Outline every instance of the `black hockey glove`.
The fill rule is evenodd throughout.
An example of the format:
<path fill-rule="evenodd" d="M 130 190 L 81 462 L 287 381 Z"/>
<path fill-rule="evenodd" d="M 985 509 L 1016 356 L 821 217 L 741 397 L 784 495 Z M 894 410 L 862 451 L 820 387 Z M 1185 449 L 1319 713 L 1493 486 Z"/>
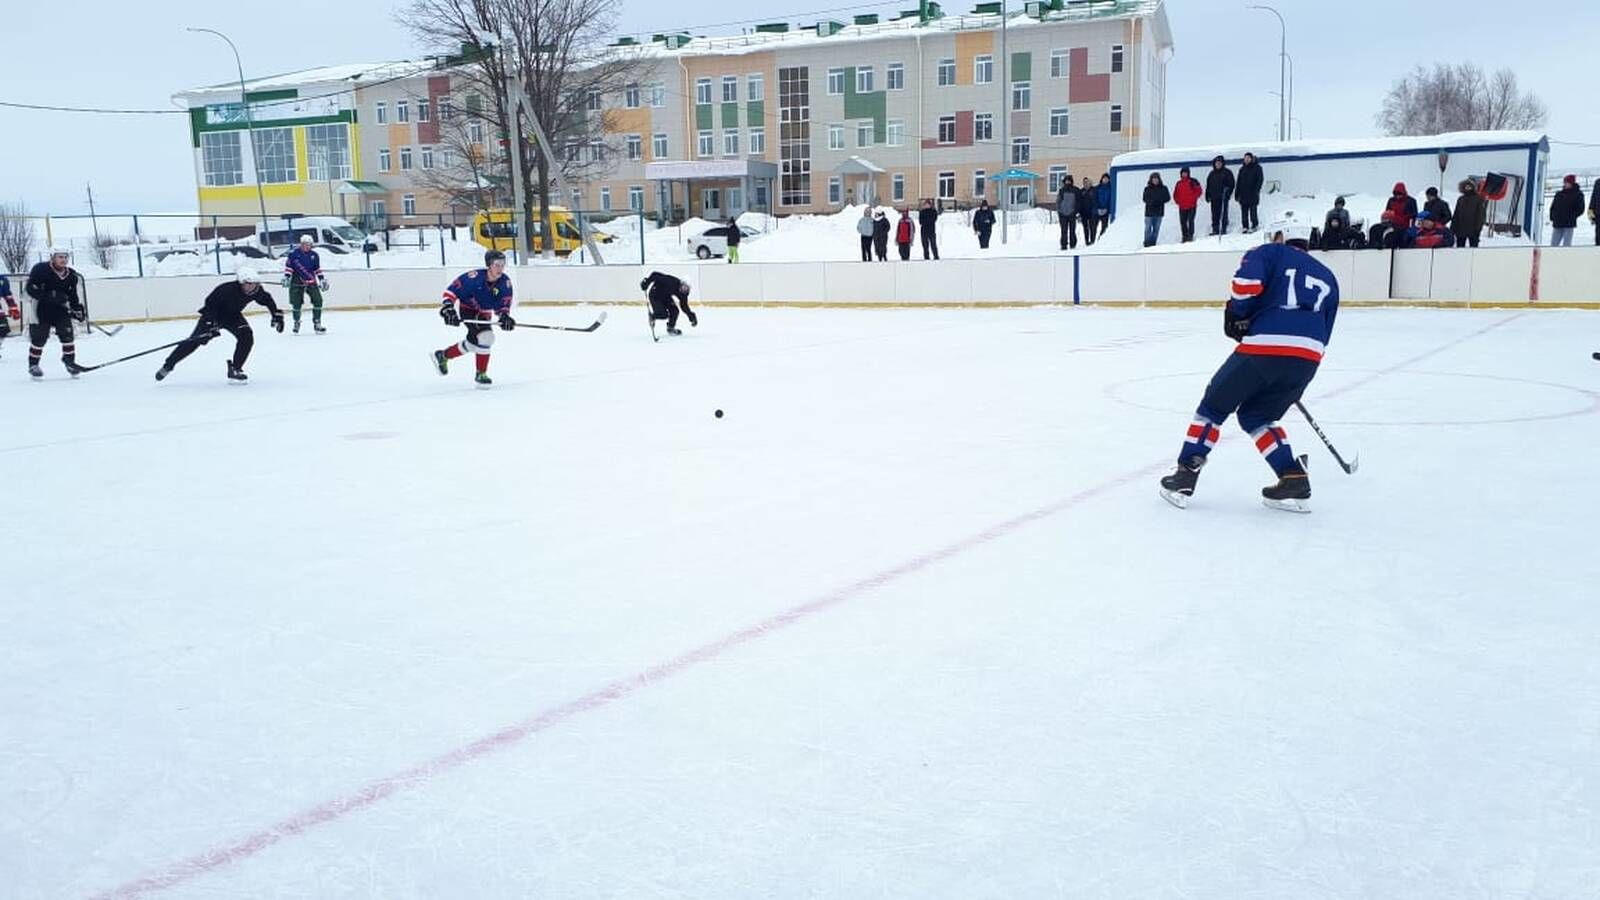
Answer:
<path fill-rule="evenodd" d="M 455 327 L 461 325 L 461 319 L 454 305 L 449 303 L 446 303 L 440 307 L 439 313 L 445 324 L 450 327 Z"/>
<path fill-rule="evenodd" d="M 1225 305 L 1224 334 L 1235 341 L 1241 341 L 1248 334 L 1251 322 L 1250 320 L 1239 316 L 1233 311 L 1230 303 Z"/>
<path fill-rule="evenodd" d="M 650 285 L 650 280 L 651 279 L 647 278 L 640 281 L 640 288 L 642 291 L 648 289 Z"/>
<path fill-rule="evenodd" d="M 7 315 L 0 314 L 0 340 L 9 335 L 11 329 Z"/>
<path fill-rule="evenodd" d="M 81 302 L 75 300 L 68 303 L 68 308 L 70 317 L 79 322 L 85 322 L 87 318 L 87 313 L 85 308 Z"/>
<path fill-rule="evenodd" d="M 218 335 L 218 328 L 214 323 L 206 319 L 202 319 L 198 326 L 203 330 L 199 331 L 192 338 L 197 344 L 202 346 L 210 341 Z"/>
<path fill-rule="evenodd" d="M 329 291 L 329 281 L 324 277 L 318 275 L 318 282 L 319 290 L 325 293 Z"/>
<path fill-rule="evenodd" d="M 283 333 L 285 326 L 285 317 L 281 311 L 273 311 L 271 314 L 271 325 L 274 330 L 279 333 Z"/>
<path fill-rule="evenodd" d="M 508 331 L 516 329 L 516 323 L 512 316 L 507 312 L 500 313 L 498 322 L 500 329 Z"/>

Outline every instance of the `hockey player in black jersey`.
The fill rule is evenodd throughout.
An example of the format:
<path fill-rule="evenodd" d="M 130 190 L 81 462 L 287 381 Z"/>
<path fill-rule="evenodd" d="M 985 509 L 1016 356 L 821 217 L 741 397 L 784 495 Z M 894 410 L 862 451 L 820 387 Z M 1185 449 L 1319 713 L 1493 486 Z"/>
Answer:
<path fill-rule="evenodd" d="M 641 290 L 647 291 L 650 306 L 649 321 L 654 335 L 654 322 L 663 319 L 667 320 L 667 334 L 678 335 L 682 333 L 676 326 L 680 308 L 692 326 L 697 327 L 698 317 L 689 305 L 690 287 L 688 283 L 674 276 L 656 271 L 641 282 Z"/>
<path fill-rule="evenodd" d="M 43 373 L 40 364 L 45 346 L 53 330 L 61 344 L 63 365 L 74 379 L 84 370 L 76 363 L 74 321 L 86 321 L 87 314 L 81 295 L 81 275 L 69 265 L 69 255 L 67 249 L 52 249 L 49 261 L 36 264 L 31 270 L 25 282 L 25 292 L 35 302 L 33 322 L 28 329 L 30 343 L 28 371 L 33 380 L 43 379 Z"/>
<path fill-rule="evenodd" d="M 227 377 L 230 382 L 242 383 L 248 380 L 242 369 L 253 347 L 253 333 L 243 314 L 244 308 L 254 301 L 269 309 L 271 325 L 278 333 L 284 332 L 284 315 L 271 296 L 261 285 L 259 275 L 253 268 L 243 267 L 238 270 L 235 280 L 220 284 L 208 295 L 200 312 L 200 317 L 190 338 L 174 348 L 155 375 L 157 381 L 164 380 L 177 364 L 224 329 L 237 339 L 233 358 L 228 362 Z"/>

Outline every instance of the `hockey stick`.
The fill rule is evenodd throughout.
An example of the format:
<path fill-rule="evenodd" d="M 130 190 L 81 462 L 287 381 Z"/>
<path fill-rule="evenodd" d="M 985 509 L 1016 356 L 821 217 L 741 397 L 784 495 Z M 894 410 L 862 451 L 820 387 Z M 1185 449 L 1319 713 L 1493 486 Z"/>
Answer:
<path fill-rule="evenodd" d="M 172 348 L 188 343 L 202 343 L 220 334 L 220 329 L 214 329 L 210 332 L 200 335 L 192 335 L 183 339 L 146 350 L 135 353 L 97 365 L 81 367 L 79 371 L 84 372 L 100 369 Z"/>
<path fill-rule="evenodd" d="M 112 337 L 119 333 L 125 327 L 121 324 L 115 324 L 112 328 L 108 329 L 92 321 L 87 321 L 86 324 L 92 330 L 97 331 L 106 336 Z"/>
<path fill-rule="evenodd" d="M 606 320 L 606 311 L 601 311 L 596 321 L 584 328 L 527 323 L 517 323 L 516 328 L 522 328 L 564 331 L 586 333 L 591 333 L 597 330 Z"/>
<path fill-rule="evenodd" d="M 1294 404 L 1346 474 L 1354 474 L 1359 466 L 1359 455 L 1353 456 L 1350 462 L 1346 462 L 1334 446 L 1313 417 L 1298 399 Z"/>

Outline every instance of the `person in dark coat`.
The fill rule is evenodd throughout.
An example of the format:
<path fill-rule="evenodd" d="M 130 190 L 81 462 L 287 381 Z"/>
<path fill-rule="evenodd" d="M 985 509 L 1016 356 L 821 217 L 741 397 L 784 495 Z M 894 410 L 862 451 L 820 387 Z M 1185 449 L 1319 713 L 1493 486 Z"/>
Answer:
<path fill-rule="evenodd" d="M 1171 193 L 1163 183 L 1159 173 L 1152 172 L 1143 193 L 1144 211 L 1145 216 L 1144 247 L 1154 247 L 1158 240 L 1165 207 L 1171 200 Z"/>
<path fill-rule="evenodd" d="M 1109 226 L 1113 191 L 1113 186 L 1108 172 L 1103 174 L 1094 189 L 1095 200 L 1094 211 L 1097 222 L 1099 233 L 1103 235 Z"/>
<path fill-rule="evenodd" d="M 1064 250 L 1075 249 L 1077 245 L 1077 233 L 1076 229 L 1079 212 L 1080 195 L 1071 175 L 1067 175 L 1059 188 L 1056 198 L 1056 209 L 1060 234 L 1059 249 Z"/>
<path fill-rule="evenodd" d="M 1406 186 L 1403 182 L 1397 182 L 1394 186 L 1392 194 L 1381 215 L 1380 222 L 1372 227 L 1369 234 L 1369 247 L 1376 249 L 1397 247 L 1405 234 L 1411 227 L 1418 213 L 1418 208 L 1415 198 L 1409 195 Z"/>
<path fill-rule="evenodd" d="M 1453 216 L 1450 205 L 1440 198 L 1439 190 L 1434 187 L 1428 187 L 1425 192 L 1425 201 L 1422 208 L 1431 214 L 1435 222 L 1442 226 L 1447 226 Z"/>
<path fill-rule="evenodd" d="M 1596 245 L 1600 247 L 1600 178 L 1597 178 L 1593 186 L 1588 211 L 1588 219 L 1594 224 Z"/>
<path fill-rule="evenodd" d="M 895 240 L 901 261 L 909 261 L 915 234 L 915 225 L 911 219 L 910 208 L 901 209 L 901 216 L 895 228 Z"/>
<path fill-rule="evenodd" d="M 918 223 L 921 236 L 921 244 L 924 260 L 931 258 L 937 261 L 940 257 L 937 242 L 936 223 L 940 213 L 931 199 L 925 199 L 922 208 L 918 214 Z"/>
<path fill-rule="evenodd" d="M 980 201 L 980 204 L 973 216 L 973 226 L 979 241 L 980 249 L 988 249 L 996 218 L 993 210 L 985 199 Z"/>
<path fill-rule="evenodd" d="M 1578 220 L 1584 213 L 1585 206 L 1583 195 L 1577 184 L 1576 176 L 1570 174 L 1564 177 L 1562 189 L 1557 192 L 1552 202 L 1549 215 L 1552 226 L 1551 247 L 1571 246 Z"/>
<path fill-rule="evenodd" d="M 1455 245 L 1462 247 L 1478 247 L 1486 219 L 1487 203 L 1472 179 L 1466 179 L 1458 185 L 1459 194 L 1451 219 L 1450 227 L 1455 236 Z"/>
<path fill-rule="evenodd" d="M 1342 249 L 1351 230 L 1351 220 L 1343 195 L 1335 198 L 1333 207 L 1326 213 L 1319 245 L 1322 250 Z"/>
<path fill-rule="evenodd" d="M 1214 236 L 1226 234 L 1228 230 L 1228 206 L 1235 190 L 1235 179 L 1233 174 L 1226 166 L 1224 156 L 1218 155 L 1212 161 L 1212 169 L 1207 178 L 1205 197 L 1211 208 L 1212 220 L 1210 235 Z"/>
<path fill-rule="evenodd" d="M 1191 177 L 1189 168 L 1185 167 L 1180 170 L 1179 178 L 1173 189 L 1173 198 L 1179 212 L 1181 239 L 1182 243 L 1193 242 L 1195 235 L 1195 220 L 1198 203 L 1203 195 L 1203 189 L 1199 181 Z"/>
<path fill-rule="evenodd" d="M 33 323 L 28 326 L 29 341 L 28 372 L 35 381 L 44 378 L 40 363 L 49 335 L 54 332 L 61 345 L 62 363 L 71 377 L 76 378 L 85 370 L 76 362 L 74 322 L 87 322 L 87 312 L 80 290 L 82 279 L 80 273 L 69 265 L 70 256 L 66 248 L 52 248 L 49 259 L 33 265 L 24 283 L 25 294 L 34 300 Z"/>
<path fill-rule="evenodd" d="M 1098 218 L 1096 214 L 1097 189 L 1086 176 L 1079 190 L 1079 214 L 1083 225 L 1085 246 L 1092 246 L 1096 240 L 1098 227 Z"/>
<path fill-rule="evenodd" d="M 1243 233 L 1252 233 L 1260 228 L 1258 208 L 1264 181 L 1264 172 L 1253 153 L 1246 153 L 1243 157 L 1243 163 L 1238 173 L 1236 185 L 1236 197 L 1241 209 L 1241 225 Z"/>
<path fill-rule="evenodd" d="M 885 214 L 880 210 L 875 213 L 874 220 L 874 231 L 873 235 L 874 249 L 877 261 L 887 261 L 887 251 L 891 226 Z"/>

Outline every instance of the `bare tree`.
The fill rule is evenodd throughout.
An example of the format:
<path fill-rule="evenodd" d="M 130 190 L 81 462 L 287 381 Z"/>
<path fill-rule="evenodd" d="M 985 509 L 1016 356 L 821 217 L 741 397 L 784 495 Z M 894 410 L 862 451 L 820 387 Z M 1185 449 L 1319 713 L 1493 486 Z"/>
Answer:
<path fill-rule="evenodd" d="M 606 46 L 612 36 L 618 5 L 606 0 L 409 0 L 396 16 L 424 45 L 451 53 L 461 52 L 463 61 L 455 75 L 493 99 L 493 120 L 501 136 L 517 126 L 522 134 L 529 133 L 523 122 L 510 122 L 508 96 L 512 83 L 519 78 L 527 91 L 529 111 L 540 122 L 558 158 L 546 159 L 532 140 L 524 142 L 521 160 L 507 160 L 507 168 L 515 164 L 529 189 L 523 219 L 531 223 L 535 207 L 539 210 L 543 234 L 553 234 L 550 212 L 551 166 L 557 166 L 564 177 L 579 180 L 598 175 L 613 165 L 617 150 L 609 145 L 605 119 L 595 101 L 620 92 L 643 69 L 640 53 Z"/>
<path fill-rule="evenodd" d="M 32 219 L 28 217 L 26 206 L 20 201 L 14 204 L 0 203 L 0 262 L 4 263 L 4 272 L 19 273 L 25 271 L 31 257 L 33 247 L 37 239 L 36 227 Z"/>
<path fill-rule="evenodd" d="M 449 205 L 481 210 L 510 204 L 504 173 L 497 180 L 492 173 L 508 171 L 508 161 L 503 154 L 492 154 L 488 143 L 472 140 L 474 122 L 484 129 L 483 114 L 456 110 L 447 118 L 441 116 L 439 123 L 439 139 L 435 146 L 436 165 L 432 168 L 417 172 L 417 180 L 420 185 L 438 195 Z"/>
<path fill-rule="evenodd" d="M 1473 62 L 1454 64 L 1436 64 L 1431 71 L 1420 66 L 1393 85 L 1383 102 L 1382 111 L 1376 116 L 1377 124 L 1391 136 L 1432 135 L 1450 131 L 1520 129 L 1541 128 L 1548 117 L 1545 106 L 1534 94 L 1521 90 L 1514 72 L 1503 68 L 1490 75 Z"/>

